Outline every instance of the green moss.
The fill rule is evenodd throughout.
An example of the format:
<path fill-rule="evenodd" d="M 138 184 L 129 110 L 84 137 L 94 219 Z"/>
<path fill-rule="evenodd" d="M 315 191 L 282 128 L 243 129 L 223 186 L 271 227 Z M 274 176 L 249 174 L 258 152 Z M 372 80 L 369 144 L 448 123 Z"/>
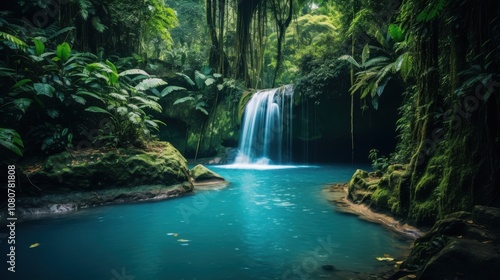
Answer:
<path fill-rule="evenodd" d="M 414 219 L 415 223 L 420 226 L 425 225 L 433 225 L 437 219 L 438 215 L 438 210 L 437 196 L 433 195 L 426 200 L 421 202 L 415 201 L 410 214 L 410 218 Z"/>
<path fill-rule="evenodd" d="M 215 179 L 220 180 L 224 180 L 224 178 L 218 174 L 210 170 L 204 166 L 200 164 L 199 164 L 194 167 L 194 168 L 190 170 L 191 174 L 191 175 L 195 181 L 210 180 Z"/>
<path fill-rule="evenodd" d="M 442 155 L 440 156 L 435 156 L 430 159 L 425 172 L 420 178 L 415 188 L 415 200 L 420 201 L 427 199 L 438 187 L 443 176 L 443 168 L 446 161 L 446 157 Z"/>
<path fill-rule="evenodd" d="M 80 151 L 71 153 L 67 152 L 52 156 L 46 159 L 41 168 L 27 173 L 32 183 L 46 190 L 54 190 L 66 188 L 87 190 L 118 187 L 124 187 L 142 185 L 170 185 L 189 181 L 189 172 L 186 161 L 182 155 L 168 142 L 156 142 L 144 150 L 134 148 L 105 151 L 95 150 Z"/>
<path fill-rule="evenodd" d="M 376 190 L 374 191 L 371 197 L 372 202 L 373 201 L 376 206 L 380 207 L 387 208 L 389 199 L 391 195 L 389 190 L 385 188 L 381 187 L 380 187 Z"/>

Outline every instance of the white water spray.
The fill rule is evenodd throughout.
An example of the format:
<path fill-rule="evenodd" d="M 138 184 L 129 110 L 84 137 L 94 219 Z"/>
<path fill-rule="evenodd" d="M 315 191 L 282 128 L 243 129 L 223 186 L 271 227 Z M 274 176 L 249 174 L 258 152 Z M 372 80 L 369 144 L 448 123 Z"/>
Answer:
<path fill-rule="evenodd" d="M 235 164 L 256 164 L 261 165 L 290 163 L 292 160 L 292 126 L 293 88 L 290 84 L 282 87 L 273 89 L 263 90 L 256 92 L 246 106 L 242 126 L 242 130 L 238 154 L 235 160 Z"/>

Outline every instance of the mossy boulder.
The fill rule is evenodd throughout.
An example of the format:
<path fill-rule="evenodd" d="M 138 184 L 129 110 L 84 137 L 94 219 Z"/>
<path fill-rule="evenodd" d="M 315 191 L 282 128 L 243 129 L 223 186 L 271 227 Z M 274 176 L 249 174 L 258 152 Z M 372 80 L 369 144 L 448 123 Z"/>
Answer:
<path fill-rule="evenodd" d="M 44 192 L 63 192 L 72 190 L 87 191 L 119 187 L 119 188 L 143 185 L 171 185 L 189 182 L 189 171 L 185 158 L 169 142 L 153 142 L 145 149 L 133 148 L 127 148 L 72 151 L 68 151 L 49 157 L 37 165 L 26 166 L 24 172 L 25 185 Z"/>
<path fill-rule="evenodd" d="M 210 170 L 204 166 L 200 164 L 198 164 L 190 171 L 195 185 L 198 184 L 213 182 L 225 182 L 224 178 L 218 174 Z"/>
<path fill-rule="evenodd" d="M 355 202 L 362 203 L 370 200 L 372 194 L 377 185 L 380 180 L 374 173 L 369 173 L 361 169 L 357 169 L 351 179 L 349 183 L 348 192 L 348 198 Z"/>
<path fill-rule="evenodd" d="M 500 217 L 500 209 L 483 206 L 476 206 L 472 213 L 463 211 L 450 214 L 436 223 L 426 235 L 416 240 L 408 258 L 399 268 L 417 270 L 417 279 L 497 279 L 496 265 L 500 263 L 500 254 L 498 250 L 500 243 L 498 223 L 498 217 Z"/>
<path fill-rule="evenodd" d="M 397 215 L 402 215 L 407 212 L 409 201 L 409 176 L 406 165 L 390 165 L 385 173 L 368 172 L 358 169 L 350 180 L 348 192 L 348 198 L 355 202 L 368 204 L 380 210 L 387 210 Z"/>

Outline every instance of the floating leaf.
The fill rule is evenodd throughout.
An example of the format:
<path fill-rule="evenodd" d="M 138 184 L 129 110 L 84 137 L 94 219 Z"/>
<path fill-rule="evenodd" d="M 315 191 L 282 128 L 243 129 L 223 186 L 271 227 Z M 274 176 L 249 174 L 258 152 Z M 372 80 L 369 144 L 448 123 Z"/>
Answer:
<path fill-rule="evenodd" d="M 388 262 L 394 261 L 394 258 L 388 257 L 377 257 L 375 258 L 379 261 L 390 261 Z"/>

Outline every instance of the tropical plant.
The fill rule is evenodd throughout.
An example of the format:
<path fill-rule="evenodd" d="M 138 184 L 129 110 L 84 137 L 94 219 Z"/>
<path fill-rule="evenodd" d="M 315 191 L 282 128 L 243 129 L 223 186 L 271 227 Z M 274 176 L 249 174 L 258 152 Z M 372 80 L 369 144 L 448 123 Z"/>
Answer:
<path fill-rule="evenodd" d="M 382 172 L 386 171 L 389 165 L 391 164 L 390 159 L 384 156 L 379 156 L 379 151 L 376 149 L 371 149 L 369 152 L 368 158 L 373 161 L 372 162 L 372 167 L 374 171 L 377 171 Z"/>
<path fill-rule="evenodd" d="M 176 74 L 184 78 L 187 83 L 191 86 L 191 91 L 189 91 L 185 88 L 176 86 L 168 86 L 160 93 L 160 97 L 163 97 L 176 90 L 187 91 L 188 95 L 180 98 L 173 102 L 174 105 L 189 102 L 192 108 L 201 112 L 206 115 L 210 115 L 207 109 L 209 96 L 206 93 L 210 92 L 214 85 L 217 91 L 216 100 L 219 93 L 224 87 L 222 75 L 218 73 L 213 73 L 211 68 L 206 67 L 202 69 L 202 71 L 195 70 L 194 75 L 194 82 L 188 75 L 181 73 Z"/>
<path fill-rule="evenodd" d="M 23 156 L 23 153 L 21 149 L 25 147 L 22 140 L 19 134 L 15 130 L 6 128 L 0 128 L 0 146 L 2 146 L 8 150 L 18 155 L 19 156 Z"/>
<path fill-rule="evenodd" d="M 138 69 L 131 69 L 120 72 L 113 63 L 108 61 L 88 64 L 85 68 L 81 76 L 81 81 L 86 87 L 77 91 L 81 94 L 91 96 L 98 101 L 97 105 L 87 107 L 85 111 L 93 113 L 100 113 L 112 120 L 105 129 L 106 133 L 95 140 L 104 141 L 114 146 L 141 145 L 146 141 L 152 139 L 151 130 L 158 130 L 158 124 L 163 124 L 162 122 L 153 118 L 148 114 L 149 110 L 159 112 L 163 111 L 161 107 L 157 102 L 159 97 L 146 93 L 150 90 L 168 84 L 161 79 L 152 77 L 145 71 Z"/>
<path fill-rule="evenodd" d="M 343 55 L 338 59 L 347 61 L 357 68 L 356 79 L 350 90 L 352 95 L 361 89 L 360 99 L 363 99 L 370 94 L 372 100 L 372 104 L 375 109 L 378 109 L 378 99 L 382 94 L 389 81 L 397 74 L 404 80 L 407 80 L 412 71 L 413 59 L 411 52 L 406 50 L 407 42 L 404 31 L 401 27 L 395 24 L 390 24 L 385 37 L 381 32 L 377 31 L 375 36 L 380 46 L 365 45 L 361 55 L 361 62 L 358 62 L 355 58 L 350 55 Z M 373 51 L 381 54 L 375 57 L 370 57 Z"/>

